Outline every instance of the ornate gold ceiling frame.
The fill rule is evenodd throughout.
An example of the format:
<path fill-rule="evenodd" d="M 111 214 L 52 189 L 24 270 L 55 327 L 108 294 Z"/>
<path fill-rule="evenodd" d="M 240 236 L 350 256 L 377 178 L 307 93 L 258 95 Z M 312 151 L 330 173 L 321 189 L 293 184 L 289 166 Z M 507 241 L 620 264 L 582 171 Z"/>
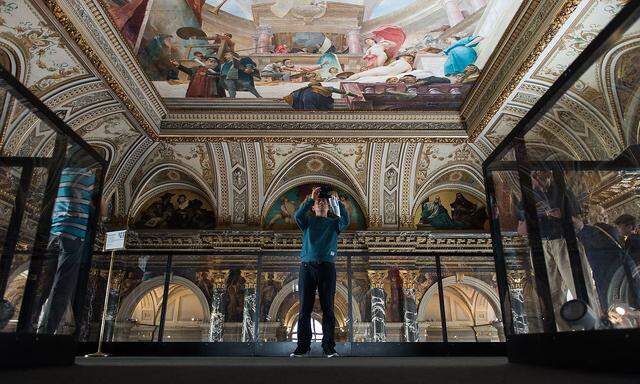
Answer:
<path fill-rule="evenodd" d="M 466 119 L 477 109 L 486 109 L 480 120 L 469 119 L 468 132 L 470 141 L 474 141 L 499 111 L 520 82 L 535 63 L 578 6 L 582 0 L 565 0 L 560 9 L 549 26 L 533 49 L 504 86 L 496 92 L 490 92 L 487 87 L 481 96 L 480 91 L 485 83 L 490 81 L 492 76 L 503 66 L 507 58 L 506 52 L 494 52 L 492 59 L 492 67 L 486 71 L 482 71 L 481 75 L 462 108 L 462 114 Z M 541 10 L 553 8 L 557 0 L 536 0 L 529 3 L 524 3 L 513 22 L 521 18 L 519 25 L 525 25 L 531 20 L 542 15 Z M 509 49 L 516 46 L 516 41 L 522 34 L 517 30 L 510 34 L 503 36 L 498 46 L 503 46 Z M 537 5 L 533 12 L 531 4 Z"/>
<path fill-rule="evenodd" d="M 75 27 L 56 0 L 43 0 L 59 22 L 75 42 L 84 52 L 106 82 L 130 113 L 133 118 L 150 138 L 157 141 L 172 142 L 209 142 L 232 141 L 252 141 L 262 137 L 254 134 L 248 135 L 236 135 L 232 132 L 225 132 L 224 136 L 210 134 L 205 136 L 195 137 L 189 137 L 184 135 L 166 135 L 161 133 L 149 124 L 140 110 L 129 97 L 124 89 L 114 78 L 109 70 L 89 44 Z M 483 118 L 481 122 L 470 127 L 470 140 L 473 141 L 500 108 L 525 74 L 533 64 L 577 6 L 580 0 L 567 0 L 556 18 L 534 50 L 504 89 Z M 378 142 L 388 140 L 392 138 L 402 142 L 445 143 L 470 141 L 461 135 L 457 138 L 443 137 L 437 137 L 434 130 L 417 131 L 409 130 L 401 135 L 391 137 L 384 135 L 378 137 L 367 130 L 339 138 L 339 142 Z M 288 130 L 279 136 L 271 136 L 263 138 L 268 142 L 325 142 L 329 140 L 338 141 L 331 131 L 327 137 L 318 137 L 319 132 L 315 131 L 313 136 L 291 136 L 292 130 Z M 114 25 L 111 15 L 106 11 L 106 5 L 103 0 L 97 0 L 110 22 Z M 306 128 L 304 123 L 294 120 L 289 123 L 300 125 L 298 129 L 304 131 Z M 502 38 L 498 46 L 502 46 L 504 41 L 513 38 L 512 34 Z M 474 90 L 479 88 L 483 78 L 487 77 L 488 73 L 484 72 Z M 130 50 L 129 45 L 118 30 L 118 32 L 126 47 Z M 359 113 L 351 113 L 352 116 L 365 115 L 369 112 L 363 111 Z M 470 104 L 468 99 L 463 107 L 463 111 L 468 110 Z M 528 14 L 528 18 L 524 17 L 520 22 L 531 19 L 534 15 Z M 133 55 L 134 60 L 139 67 L 138 58 Z M 344 121 L 349 126 L 354 121 Z M 421 122 L 428 126 L 429 120 Z M 158 96 L 156 89 L 151 90 Z M 461 128 L 465 123 L 461 121 Z M 146 74 L 141 71 L 147 80 Z M 545 3 L 541 0 L 537 3 Z M 336 112 L 336 116 L 342 112 Z"/>

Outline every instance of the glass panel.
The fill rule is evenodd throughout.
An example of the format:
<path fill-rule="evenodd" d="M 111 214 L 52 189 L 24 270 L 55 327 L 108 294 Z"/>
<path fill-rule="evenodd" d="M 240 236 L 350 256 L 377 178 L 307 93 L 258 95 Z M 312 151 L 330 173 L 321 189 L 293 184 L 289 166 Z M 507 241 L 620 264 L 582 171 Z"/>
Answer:
<path fill-rule="evenodd" d="M 507 290 L 511 316 L 506 319 L 510 322 L 505 327 L 508 331 L 511 325 L 515 334 L 537 333 L 543 331 L 543 317 L 533 265 L 529 244 L 528 229 L 525 222 L 522 194 L 519 185 L 518 173 L 514 171 L 498 171 L 490 173 L 494 184 L 495 194 L 492 216 L 498 224 L 502 241 L 501 247 L 503 256 L 506 263 L 507 279 Z"/>
<path fill-rule="evenodd" d="M 164 286 L 167 256 L 159 255 L 130 254 L 125 251 L 115 253 L 105 323 L 104 341 L 131 342 L 146 342 L 157 341 Z M 82 323 L 79 337 L 79 341 L 97 341 L 99 336 L 111 255 L 110 253 L 96 253 L 93 257 L 85 301 L 82 313 Z"/>
<path fill-rule="evenodd" d="M 471 256 L 446 256 L 441 258 L 445 311 L 447 327 L 448 342 L 492 342 L 505 341 L 504 336 L 495 270 L 495 265 L 493 257 Z"/>
<path fill-rule="evenodd" d="M 47 247 L 42 258 L 42 268 L 37 276 L 36 290 L 33 299 L 34 306 L 29 321 L 29 328 L 45 334 L 72 334 L 79 319 L 74 316 L 73 302 L 80 273 L 85 274 L 92 252 L 89 248 L 91 227 L 97 215 L 94 204 L 100 173 L 100 165 L 78 145 L 70 144 L 66 149 L 64 161 L 54 193 L 54 198 Z"/>
<path fill-rule="evenodd" d="M 441 324 L 439 318 L 439 302 L 433 299 L 437 294 L 435 259 L 431 257 L 418 257 L 374 255 L 372 256 L 352 256 L 352 294 L 354 306 L 354 342 L 402 342 L 441 341 Z"/>
<path fill-rule="evenodd" d="M 300 259 L 298 255 L 290 256 L 263 256 L 262 261 L 260 299 L 259 311 L 260 325 L 258 340 L 262 342 L 296 342 L 298 337 L 298 323 L 300 307 L 300 288 L 299 283 Z M 334 339 L 337 343 L 348 342 L 349 316 L 349 303 L 347 265 L 347 257 L 339 256 L 336 261 L 336 293 L 334 297 L 334 314 L 336 319 Z M 319 295 L 317 291 L 311 316 L 312 342 L 321 342 L 323 335 L 322 325 L 323 313 L 320 303 Z"/>
<path fill-rule="evenodd" d="M 255 306 L 258 258 L 254 255 L 231 255 L 219 256 L 197 255 L 173 255 L 172 277 L 169 292 L 164 330 L 164 342 L 250 342 L 254 340 Z"/>
<path fill-rule="evenodd" d="M 5 316 L 9 317 L 9 322 L 5 328 L 0 331 L 6 332 L 15 332 L 17 328 L 19 315 L 25 290 L 30 263 L 33 251 L 33 245 L 40 215 L 41 203 L 43 196 L 47 170 L 43 168 L 35 168 L 34 170 L 25 204 L 25 209 L 13 257 L 10 264 L 9 273 L 7 276 L 7 285 L 4 297 L 10 304 L 5 303 Z M 5 214 L 7 218 L 11 216 L 11 211 Z"/>

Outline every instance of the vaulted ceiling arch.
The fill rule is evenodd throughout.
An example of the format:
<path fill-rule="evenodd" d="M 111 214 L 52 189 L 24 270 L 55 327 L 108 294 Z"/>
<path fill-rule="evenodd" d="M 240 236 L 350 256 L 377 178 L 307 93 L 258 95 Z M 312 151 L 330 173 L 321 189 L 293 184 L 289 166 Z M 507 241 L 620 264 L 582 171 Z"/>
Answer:
<path fill-rule="evenodd" d="M 356 191 L 353 196 L 359 198 L 364 202 L 366 193 L 358 182 L 357 178 L 351 171 L 348 166 L 333 154 L 326 150 L 318 148 L 313 148 L 299 153 L 286 161 L 274 175 L 271 182 L 265 189 L 265 200 L 270 196 L 272 196 L 275 189 L 279 189 L 287 177 L 291 177 L 291 169 L 297 165 L 310 158 L 315 156 L 327 161 L 339 171 L 341 176 L 349 181 L 343 184 L 349 185 L 350 189 Z"/>
<path fill-rule="evenodd" d="M 131 201 L 128 205 L 129 207 L 129 216 L 134 217 L 138 210 L 148 198 L 162 192 L 172 189 L 184 189 L 191 190 L 200 194 L 204 194 L 214 208 L 217 206 L 215 195 L 211 189 L 198 174 L 188 167 L 178 163 L 165 163 L 156 166 L 149 170 L 147 174 L 138 184 L 132 192 L 131 197 Z M 172 170 L 188 176 L 185 180 L 164 182 L 149 188 L 149 190 L 145 190 L 157 175 L 167 170 Z"/>
<path fill-rule="evenodd" d="M 321 176 L 302 176 L 292 180 L 280 186 L 267 195 L 261 211 L 262 222 L 271 208 L 277 202 L 278 198 L 291 189 L 303 185 L 312 183 L 332 185 L 346 192 L 351 195 L 360 207 L 366 219 L 368 217 L 367 206 L 364 199 L 349 185 L 340 180 L 333 177 L 319 175 Z"/>

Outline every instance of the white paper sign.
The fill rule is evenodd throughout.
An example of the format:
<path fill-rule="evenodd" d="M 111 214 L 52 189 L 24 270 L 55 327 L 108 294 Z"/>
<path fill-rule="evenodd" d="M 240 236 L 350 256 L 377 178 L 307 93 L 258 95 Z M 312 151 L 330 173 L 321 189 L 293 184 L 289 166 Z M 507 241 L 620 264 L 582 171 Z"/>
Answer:
<path fill-rule="evenodd" d="M 107 232 L 106 236 L 105 247 L 104 246 L 105 251 L 120 250 L 125 249 L 125 243 L 126 229 L 121 231 Z"/>

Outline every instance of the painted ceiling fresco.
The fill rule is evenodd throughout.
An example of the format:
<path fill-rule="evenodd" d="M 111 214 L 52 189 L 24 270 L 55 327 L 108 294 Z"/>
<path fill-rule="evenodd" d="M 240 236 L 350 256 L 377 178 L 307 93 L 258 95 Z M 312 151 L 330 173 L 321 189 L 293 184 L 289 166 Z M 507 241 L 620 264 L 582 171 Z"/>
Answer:
<path fill-rule="evenodd" d="M 250 108 L 258 110 L 271 107 L 300 110 L 458 110 L 521 4 L 521 0 L 462 0 L 458 1 L 414 0 L 360 0 L 338 1 L 276 0 L 108 0 L 106 4 L 112 20 L 137 56 L 143 69 L 163 98 L 209 98 L 212 106 L 224 106 L 231 99 L 253 99 Z"/>

